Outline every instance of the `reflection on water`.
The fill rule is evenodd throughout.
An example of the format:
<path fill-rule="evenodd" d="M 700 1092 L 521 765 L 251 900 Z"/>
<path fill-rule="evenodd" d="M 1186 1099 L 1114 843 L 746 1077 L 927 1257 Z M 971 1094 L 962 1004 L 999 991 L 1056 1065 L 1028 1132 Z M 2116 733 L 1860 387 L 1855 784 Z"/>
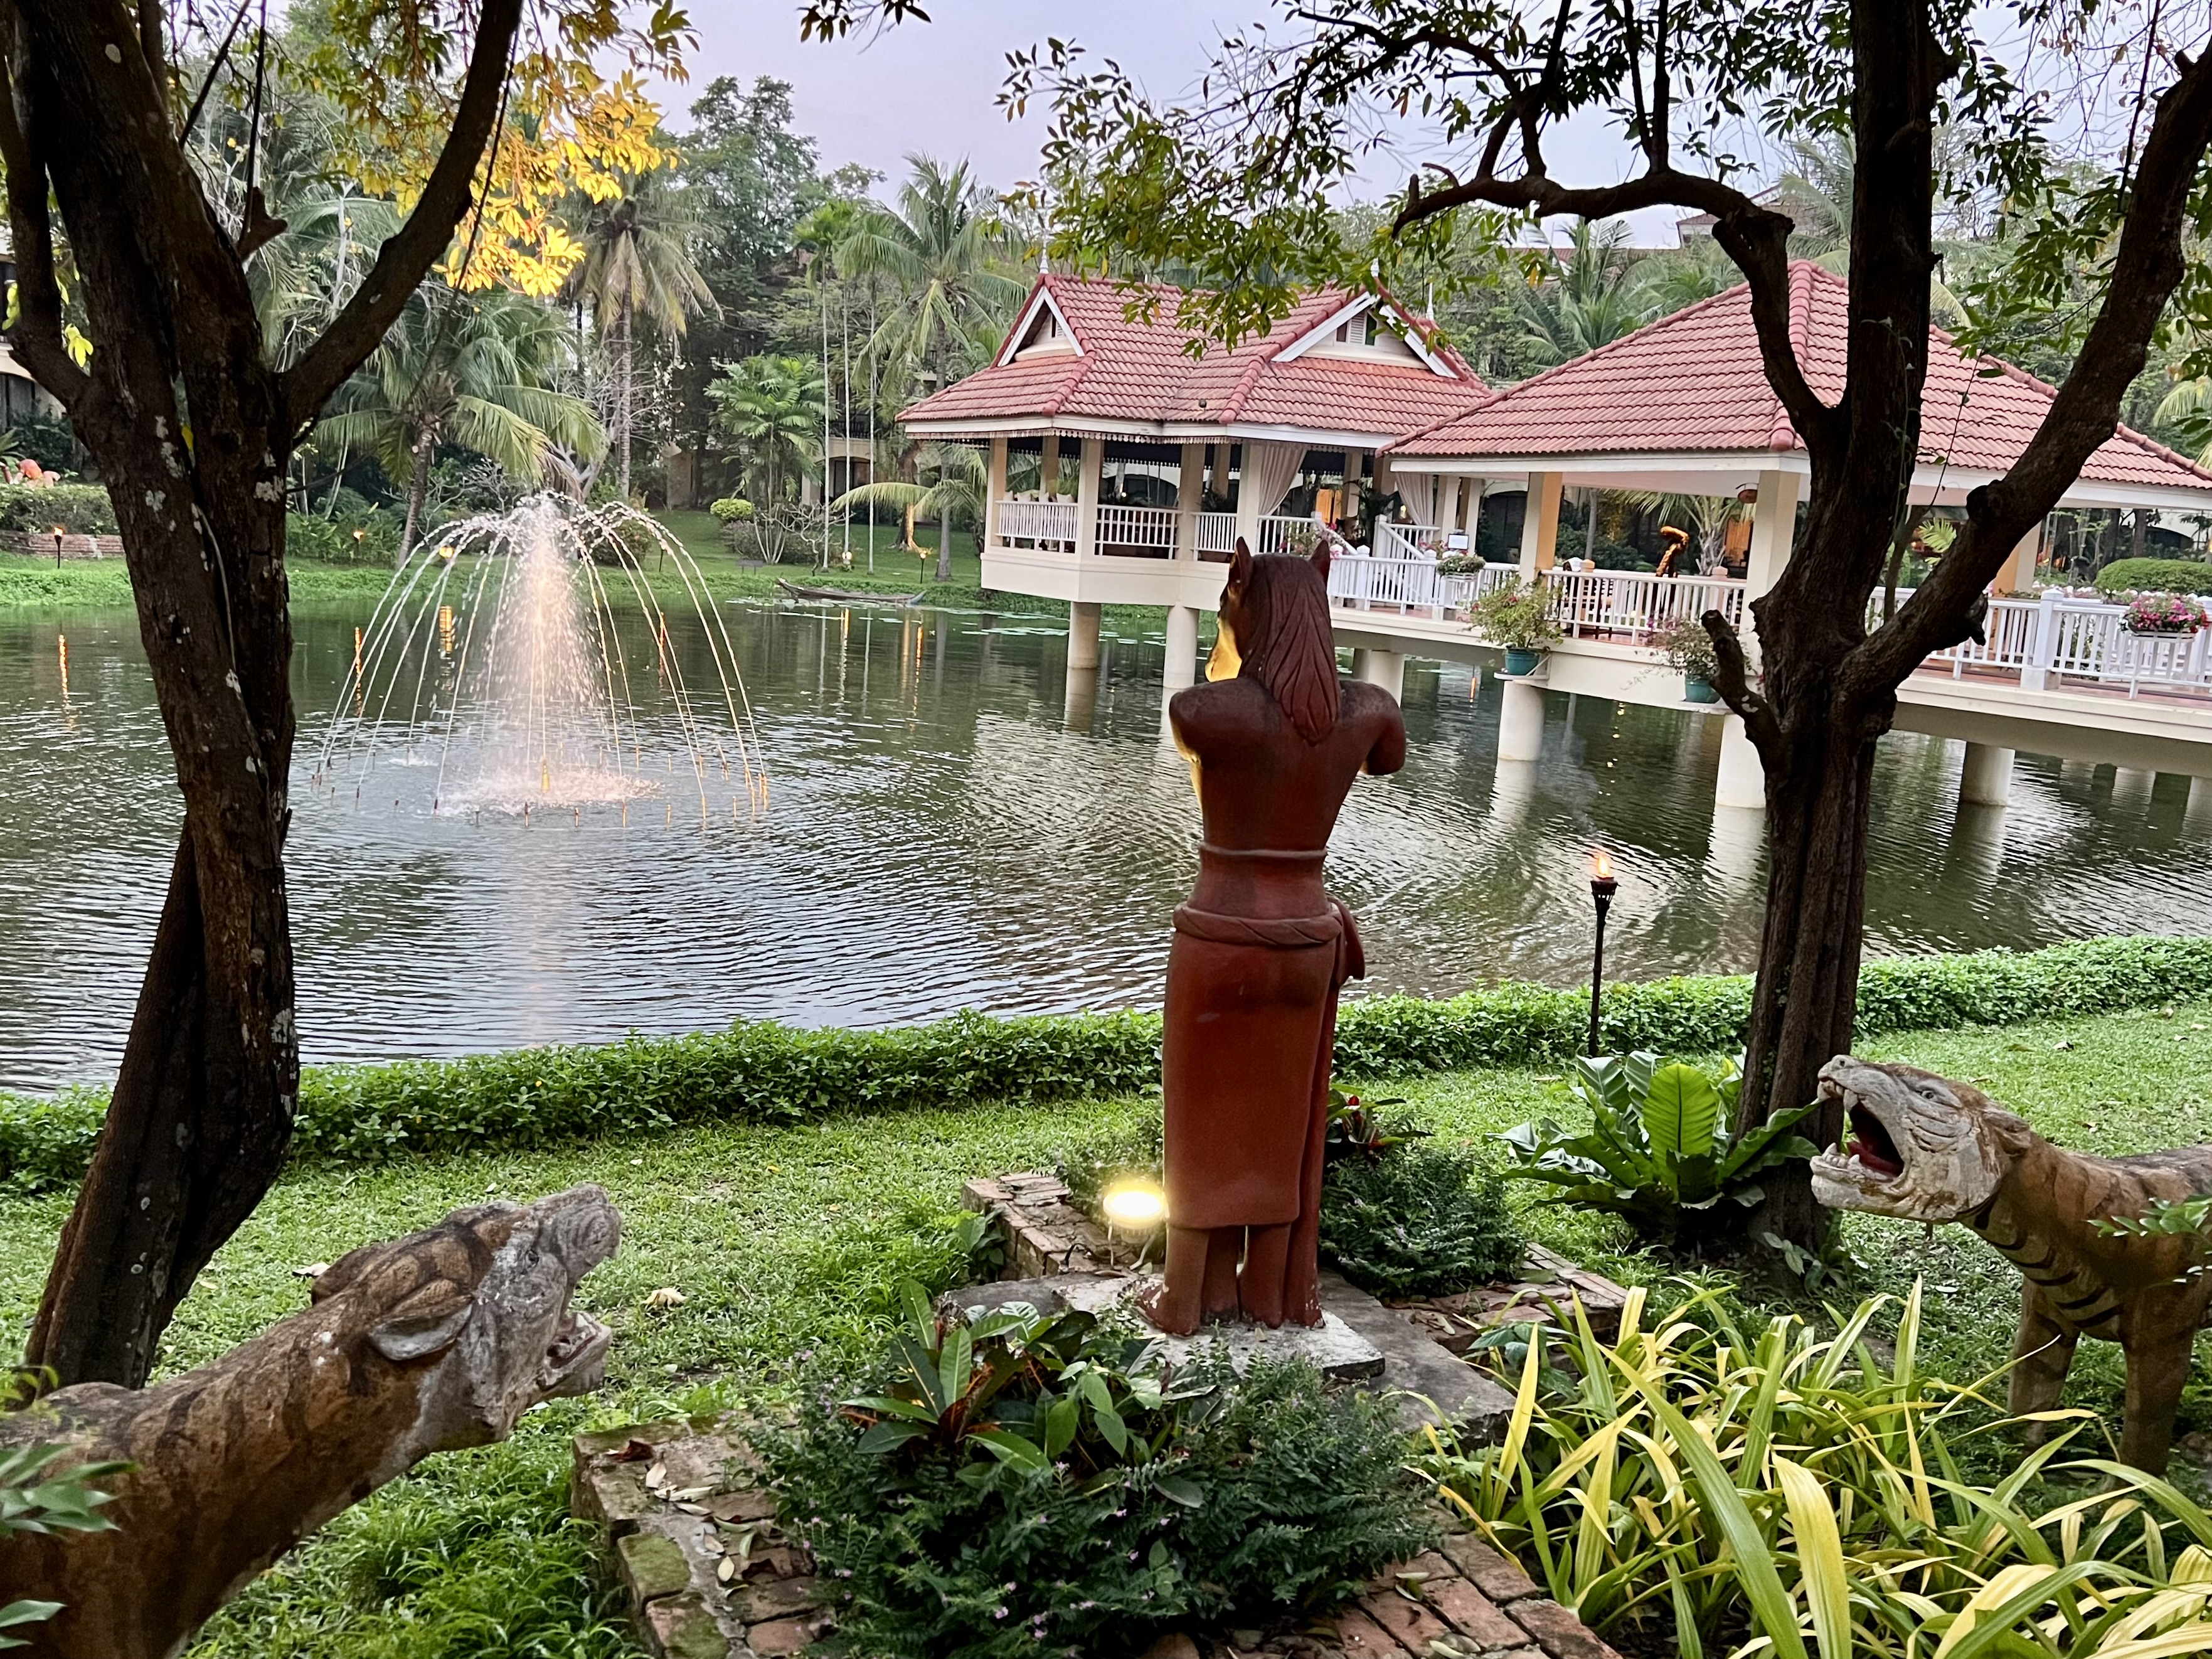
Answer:
<path fill-rule="evenodd" d="M 738 1015 L 859 1026 L 924 1019 L 969 1006 L 1005 1013 L 1157 1003 L 1172 908 L 1194 875 L 1198 823 L 1186 769 L 1159 736 L 1160 638 L 1109 635 L 1103 669 L 1069 684 L 1063 627 L 1046 618 L 727 605 L 728 629 L 757 711 L 773 793 L 758 823 L 609 805 L 520 817 L 432 816 L 433 769 L 380 763 L 351 787 L 310 790 L 304 781 L 353 657 L 355 611 L 301 614 L 294 678 L 303 714 L 290 859 L 304 1054 L 313 1061 L 433 1054 L 717 1026 Z M 1621 884 L 1608 930 L 1608 966 L 1626 976 L 1747 965 L 1755 945 L 1761 863 L 1759 815 L 1712 811 L 1719 722 L 1553 695 L 1540 762 L 1497 764 L 1498 688 L 1418 660 L 1407 665 L 1407 768 L 1353 790 L 1330 856 L 1331 881 L 1362 918 L 1374 990 L 1448 991 L 1498 975 L 1571 982 L 1586 969 L 1589 849 L 1610 848 Z M 120 1050 L 180 814 L 165 741 L 130 615 L 0 622 L 0 1086 L 40 1087 L 111 1073 Z M 2035 945 L 2075 934 L 2200 928 L 2212 825 L 2185 823 L 2185 780 L 2022 757 L 2008 811 L 1960 810 L 1957 747 L 1906 735 L 1886 740 L 1878 766 L 1867 924 L 1876 951 Z M 702 640 L 672 641 L 706 666 Z"/>

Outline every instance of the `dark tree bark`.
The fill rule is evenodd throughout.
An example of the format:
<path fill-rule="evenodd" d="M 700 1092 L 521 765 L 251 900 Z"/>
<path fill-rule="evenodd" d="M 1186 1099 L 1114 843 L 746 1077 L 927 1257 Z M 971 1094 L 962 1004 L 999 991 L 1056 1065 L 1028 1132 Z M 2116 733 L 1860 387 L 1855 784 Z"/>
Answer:
<path fill-rule="evenodd" d="M 1738 1127 L 1815 1098 L 1818 1068 L 1851 1047 L 1861 955 L 1869 785 L 1875 741 L 1892 726 L 1898 688 L 1929 653 L 1969 637 L 1986 608 L 1984 590 L 2019 540 L 2044 519 L 2098 445 L 2110 436 L 2164 307 L 2182 277 L 2184 209 L 2212 138 L 2212 66 L 2177 57 L 2178 78 L 2158 99 L 2136 167 L 2105 301 L 2040 428 L 2006 477 L 1969 495 L 1966 526 L 1934 574 L 1889 622 L 1869 635 L 1866 612 L 1893 545 L 1907 532 L 1926 361 L 1932 245 L 1934 117 L 1938 90 L 1956 70 L 1934 37 L 1929 0 L 1853 0 L 1852 196 L 1846 392 L 1831 406 L 1811 391 L 1792 343 L 1787 220 L 1717 179 L 1677 170 L 1668 153 L 1665 7 L 1656 11 L 1648 83 L 1635 89 L 1645 172 L 1620 185 L 1576 190 L 1550 179 L 1540 155 L 1541 119 L 1574 102 L 1561 82 L 1565 14 L 1540 69 L 1516 70 L 1472 46 L 1449 46 L 1486 65 L 1507 95 L 1475 176 L 1430 192 L 1410 189 L 1399 226 L 1474 202 L 1594 220 L 1662 204 L 1712 212 L 1716 238 L 1746 274 L 1766 375 L 1809 452 L 1811 478 L 1804 529 L 1773 589 L 1753 604 L 1756 643 L 1748 647 L 1717 611 L 1705 617 L 1721 660 L 1719 688 L 1759 750 L 1767 786 L 1770 878 Z M 1811 1248 L 1824 1241 L 1826 1218 L 1811 1200 L 1808 1170 L 1798 1164 L 1765 1182 L 1770 1202 L 1751 1226 Z M 1823 1107 L 1808 1131 L 1825 1145 L 1841 1133 L 1838 1112 Z M 1413 52 L 1414 41 L 1361 40 L 1379 56 Z M 1516 176 L 1498 173 L 1498 161 L 1516 145 L 1523 164 Z"/>
<path fill-rule="evenodd" d="M 485 0 L 451 140 L 410 218 L 328 331 L 288 371 L 269 363 L 246 276 L 245 258 L 278 232 L 254 195 L 235 237 L 217 220 L 179 146 L 157 51 L 162 34 L 156 0 L 0 0 L 0 42 L 9 84 L 0 123 L 20 292 L 14 349 L 70 413 L 112 496 L 150 668 L 185 801 L 185 823 L 110 1113 L 60 1244 L 28 1341 L 26 1360 L 61 1382 L 143 1382 L 162 1331 L 198 1272 L 266 1193 L 289 1148 L 298 1084 L 293 964 L 283 854 L 295 716 L 288 684 L 291 641 L 283 555 L 286 471 L 297 436 L 383 336 L 461 219 L 495 118 L 520 0 Z M 64 350 L 50 198 L 65 225 L 95 348 L 86 369 Z"/>

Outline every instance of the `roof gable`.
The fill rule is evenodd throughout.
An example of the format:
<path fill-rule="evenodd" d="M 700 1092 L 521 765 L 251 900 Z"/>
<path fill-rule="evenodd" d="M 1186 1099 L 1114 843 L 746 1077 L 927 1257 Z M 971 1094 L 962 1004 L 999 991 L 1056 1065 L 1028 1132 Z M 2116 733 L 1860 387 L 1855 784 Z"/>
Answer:
<path fill-rule="evenodd" d="M 1408 345 L 1407 352 L 1320 353 L 1310 349 L 1353 315 L 1366 316 L 1377 300 L 1331 289 L 1304 294 L 1271 330 L 1228 348 L 1212 343 L 1195 354 L 1187 349 L 1192 330 L 1182 321 L 1182 290 L 1042 274 L 989 367 L 907 409 L 901 419 L 926 434 L 953 434 L 1023 425 L 1063 429 L 1090 419 L 1111 430 L 1180 431 L 1237 427 L 1314 433 L 1380 444 L 1463 411 L 1489 394 L 1482 381 L 1423 323 L 1383 296 Z M 1049 316 L 1066 333 L 1073 349 L 1039 349 L 1032 342 Z M 1150 318 L 1130 319 L 1133 301 L 1150 307 Z"/>

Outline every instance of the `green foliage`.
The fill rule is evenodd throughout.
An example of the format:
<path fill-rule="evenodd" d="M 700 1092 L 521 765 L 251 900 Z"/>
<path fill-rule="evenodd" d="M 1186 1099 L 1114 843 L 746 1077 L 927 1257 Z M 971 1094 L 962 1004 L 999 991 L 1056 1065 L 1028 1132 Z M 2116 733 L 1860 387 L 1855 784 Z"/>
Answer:
<path fill-rule="evenodd" d="M 118 527 L 112 501 L 104 486 L 82 483 L 58 483 L 50 485 L 0 484 L 0 531 L 28 532 L 34 538 L 49 533 L 57 524 L 71 534 L 115 534 Z"/>
<path fill-rule="evenodd" d="M 819 459 L 824 430 L 826 385 L 817 367 L 801 358 L 764 355 L 717 365 L 718 377 L 709 386 L 717 430 L 733 442 L 761 501 L 770 507 L 784 501 L 787 481 L 795 488 L 798 477 Z"/>
<path fill-rule="evenodd" d="M 2135 592 L 2176 592 L 2196 595 L 2212 595 L 2212 563 L 2176 558 L 2131 557 L 2113 561 L 2099 571 L 2094 581 L 2100 591 L 2110 596 Z"/>
<path fill-rule="evenodd" d="M 1530 1331 L 1514 1411 L 1500 1445 L 1474 1449 L 1442 1444 L 1424 1469 L 1482 1533 L 1528 1563 L 1549 1592 L 1603 1635 L 1697 1658 L 1751 1632 L 1787 1658 L 2010 1653 L 2065 1659 L 2198 1651 L 2212 1629 L 2198 1624 L 2212 1595 L 2212 1519 L 2164 1482 L 2102 1461 L 2056 1463 L 2090 1413 L 2054 1413 L 2075 1425 L 2024 1458 L 1989 1443 L 1982 1397 L 1990 1379 L 1961 1388 L 1926 1374 L 1919 1364 L 1920 1291 L 1905 1298 L 1890 1358 L 1876 1359 L 1868 1334 L 1888 1298 L 1868 1298 L 1823 1339 L 1792 1315 L 1746 1329 L 1714 1289 L 1696 1291 L 1645 1327 L 1644 1290 L 1632 1289 L 1616 1340 L 1602 1345 L 1582 1317 L 1563 1342 Z M 2112 1476 L 2128 1490 L 2094 1489 L 2039 1514 L 2027 1501 L 2036 1484 L 2051 1477 L 2104 1483 Z M 1978 1456 L 1994 1485 L 1975 1485 L 1964 1464 Z"/>
<path fill-rule="evenodd" d="M 1540 584 L 1525 584 L 1516 578 L 1482 594 L 1468 610 L 1474 632 L 1488 642 L 1505 648 L 1541 651 L 1559 641 L 1563 631 L 1551 611 L 1551 596 Z"/>
<path fill-rule="evenodd" d="M 1713 684 L 1718 671 L 1717 655 L 1710 633 L 1698 618 L 1686 616 L 1674 620 L 1654 630 L 1649 641 L 1668 665 L 1686 677 Z"/>
<path fill-rule="evenodd" d="M 1726 1237 L 1765 1196 L 1754 1178 L 1784 1160 L 1813 1157 L 1819 1149 L 1791 1132 L 1812 1104 L 1784 1109 L 1740 1137 L 1730 1133 L 1741 1079 L 1732 1061 L 1711 1074 L 1681 1061 L 1662 1064 L 1652 1052 L 1641 1051 L 1618 1057 L 1577 1057 L 1561 1091 L 1589 1111 L 1594 1122 L 1586 1133 L 1570 1133 L 1549 1118 L 1519 1125 L 1502 1137 L 1516 1158 L 1513 1177 L 1549 1183 L 1563 1189 L 1548 1202 L 1576 1205 L 1623 1216 L 1643 1234 L 1673 1246 Z"/>
<path fill-rule="evenodd" d="M 288 558 L 336 565 L 374 565 L 387 568 L 396 564 L 400 526 L 392 515 L 373 509 L 332 520 L 317 514 L 286 515 L 286 549 Z"/>
<path fill-rule="evenodd" d="M 1001 1310 L 973 1321 L 933 1314 L 926 1292 L 908 1285 L 904 1326 L 863 1394 L 757 1441 L 790 1525 L 807 1540 L 824 1575 L 842 1585 L 840 1634 L 860 1650 L 897 1659 L 1026 1655 L 1042 1650 L 1137 1651 L 1168 1624 L 1324 1607 L 1352 1593 L 1368 1573 L 1432 1540 L 1400 1467 L 1406 1447 L 1388 1406 L 1362 1393 L 1331 1394 L 1311 1366 L 1258 1364 L 1241 1380 L 1218 1355 L 1170 1373 L 1158 1338 L 1116 1329 L 1086 1314 Z"/>
<path fill-rule="evenodd" d="M 718 499 L 711 503 L 709 510 L 714 517 L 726 526 L 753 518 L 754 509 L 752 502 L 739 497 L 731 496 Z"/>
<path fill-rule="evenodd" d="M 1373 1158 L 1353 1157 L 1330 1164 L 1325 1177 L 1320 1219 L 1322 1258 L 1356 1285 L 1382 1297 L 1407 1298 L 1450 1293 L 1515 1273 L 1528 1243 L 1508 1206 L 1503 1177 L 1494 1166 L 1472 1151 L 1407 1141 Z"/>
<path fill-rule="evenodd" d="M 73 427 L 65 416 L 30 415 L 20 418 L 7 428 L 3 439 L 8 454 L 19 458 L 35 460 L 49 471 L 66 473 L 76 466 L 77 447 Z"/>
<path fill-rule="evenodd" d="M 1157 1014 L 1127 1012 L 1002 1019 L 968 1012 L 933 1024 L 886 1030 L 796 1030 L 763 1021 L 668 1039 L 635 1036 L 614 1045 L 522 1049 L 449 1060 L 308 1068 L 303 1078 L 295 1148 L 301 1158 L 370 1164 L 401 1154 L 528 1146 L 715 1121 L 787 1122 L 837 1112 L 1079 1099 L 1157 1087 L 1160 1024 Z M 1860 975 L 1859 1034 L 2011 1024 L 2162 1004 L 2212 990 L 2212 939 L 2148 936 L 2071 942 L 2028 954 L 2002 951 L 1868 962 Z M 1334 1068 L 1346 1080 L 1565 1062 L 1587 1041 L 1587 994 L 1510 981 L 1447 999 L 1373 998 L 1347 1002 L 1340 1012 Z M 1703 976 L 1607 986 L 1602 1004 L 1601 1039 L 1612 1049 L 1713 1054 L 1741 1047 L 1749 1012 L 1749 976 Z M 42 1100 L 0 1093 L 0 1184 L 40 1190 L 81 1176 L 106 1099 L 89 1088 Z"/>
<path fill-rule="evenodd" d="M 110 1498 L 90 1483 L 129 1467 L 117 1462 L 83 1463 L 57 1474 L 49 1474 L 52 1465 L 65 1455 L 68 1448 L 34 1441 L 11 1448 L 0 1448 L 0 1536 L 13 1533 L 42 1534 L 112 1530 L 113 1523 L 96 1512 Z M 26 1646 L 26 1641 L 6 1634 L 9 1630 L 45 1621 L 60 1610 L 62 1603 L 25 1599 L 0 1605 L 0 1650 Z"/>

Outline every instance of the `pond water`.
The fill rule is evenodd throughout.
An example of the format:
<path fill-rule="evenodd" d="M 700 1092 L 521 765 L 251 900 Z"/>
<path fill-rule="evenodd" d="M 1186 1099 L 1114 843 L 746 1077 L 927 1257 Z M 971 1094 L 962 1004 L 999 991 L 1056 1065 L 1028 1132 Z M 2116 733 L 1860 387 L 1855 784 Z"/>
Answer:
<path fill-rule="evenodd" d="M 1045 617 L 729 604 L 723 607 L 770 772 L 764 811 L 725 785 L 704 814 L 691 780 L 671 776 L 665 797 L 532 816 L 433 809 L 434 769 L 395 761 L 312 777 L 368 606 L 301 614 L 294 677 L 302 714 L 289 857 L 303 1052 L 311 1062 L 431 1054 L 719 1026 L 738 1016 L 864 1026 L 923 1020 L 968 1006 L 1005 1014 L 1158 1004 L 1172 910 L 1194 873 L 1198 820 L 1186 767 L 1161 738 L 1161 637 L 1110 627 L 1095 690 L 1069 695 L 1063 624 Z M 1501 769 L 1494 759 L 1499 691 L 1462 668 L 1411 662 L 1406 680 L 1411 759 L 1401 775 L 1358 784 L 1332 844 L 1330 880 L 1362 920 L 1374 991 L 1446 992 L 1500 975 L 1572 983 L 1587 972 L 1589 850 L 1609 848 L 1622 884 L 1608 932 L 1608 969 L 1622 977 L 1748 967 L 1755 947 L 1760 877 L 1756 815 L 1713 812 L 1718 722 L 1553 695 L 1542 760 Z M 155 923 L 181 811 L 132 616 L 0 617 L 0 1086 L 39 1089 L 112 1074 Z M 1957 747 L 1903 735 L 1885 740 L 1878 767 L 1867 927 L 1875 952 L 2039 945 L 2075 934 L 2201 928 L 2212 842 L 2185 821 L 2185 781 L 2022 757 L 2009 811 L 1960 811 Z M 706 672 L 696 627 L 672 642 Z"/>

